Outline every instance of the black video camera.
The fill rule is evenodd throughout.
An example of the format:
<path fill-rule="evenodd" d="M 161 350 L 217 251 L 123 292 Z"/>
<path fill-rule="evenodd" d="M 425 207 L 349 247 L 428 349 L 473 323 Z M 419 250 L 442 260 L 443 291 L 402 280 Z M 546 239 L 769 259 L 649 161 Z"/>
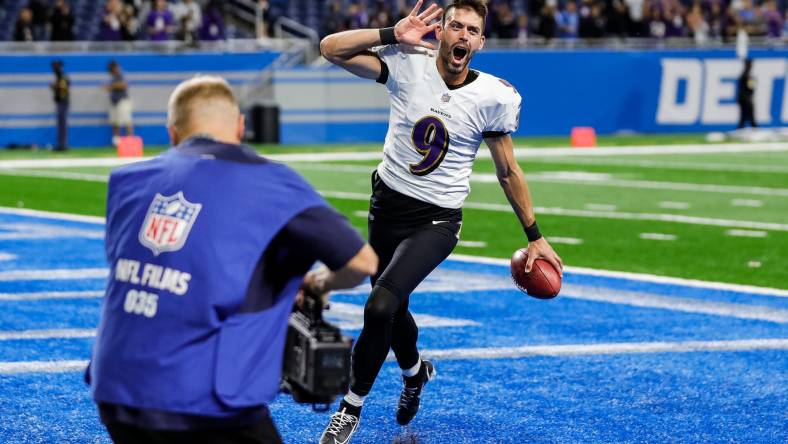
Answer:
<path fill-rule="evenodd" d="M 290 315 L 285 350 L 281 386 L 283 392 L 290 393 L 296 402 L 308 404 L 312 404 L 315 411 L 326 411 L 337 396 L 342 395 L 347 391 L 350 377 L 350 359 L 353 342 L 352 338 L 342 335 L 339 328 L 323 320 L 322 314 L 324 306 L 321 298 L 306 291 L 302 304 Z"/>

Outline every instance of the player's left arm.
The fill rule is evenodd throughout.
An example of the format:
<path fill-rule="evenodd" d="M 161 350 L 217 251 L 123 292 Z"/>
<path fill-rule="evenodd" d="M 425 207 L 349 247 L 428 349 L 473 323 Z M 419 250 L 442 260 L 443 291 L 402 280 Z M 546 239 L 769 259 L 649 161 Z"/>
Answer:
<path fill-rule="evenodd" d="M 484 139 L 490 150 L 496 170 L 496 175 L 503 190 L 508 200 L 525 231 L 529 233 L 528 258 L 526 266 L 526 272 L 530 272 L 534 259 L 541 258 L 547 260 L 562 274 L 563 262 L 544 237 L 538 234 L 531 196 L 523 172 L 515 158 L 512 137 L 508 134 L 493 136 Z"/>

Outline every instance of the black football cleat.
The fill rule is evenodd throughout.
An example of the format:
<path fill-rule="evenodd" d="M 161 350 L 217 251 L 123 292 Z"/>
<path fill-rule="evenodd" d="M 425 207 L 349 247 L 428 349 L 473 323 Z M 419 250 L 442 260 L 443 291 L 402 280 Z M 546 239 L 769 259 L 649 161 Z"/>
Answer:
<path fill-rule="evenodd" d="M 321 436 L 319 444 L 347 444 L 355 432 L 360 421 L 360 407 L 354 407 L 342 401 L 337 412 L 331 415 L 330 422 Z"/>
<path fill-rule="evenodd" d="M 425 384 L 436 376 L 436 370 L 434 366 L 430 361 L 422 360 L 422 366 L 418 374 L 412 377 L 407 377 L 403 376 L 404 386 L 400 396 L 396 416 L 397 422 L 401 425 L 407 425 L 415 416 L 419 409 L 421 392 Z"/>

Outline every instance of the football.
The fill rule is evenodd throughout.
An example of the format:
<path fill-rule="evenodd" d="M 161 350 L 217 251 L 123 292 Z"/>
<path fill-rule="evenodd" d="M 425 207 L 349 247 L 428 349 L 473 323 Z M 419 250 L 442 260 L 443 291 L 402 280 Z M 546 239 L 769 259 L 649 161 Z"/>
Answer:
<path fill-rule="evenodd" d="M 533 297 L 541 299 L 551 299 L 557 296 L 560 290 L 562 281 L 558 272 L 552 264 L 542 259 L 535 260 L 530 273 L 525 273 L 528 251 L 524 248 L 514 252 L 510 262 L 512 280 L 519 289 Z"/>

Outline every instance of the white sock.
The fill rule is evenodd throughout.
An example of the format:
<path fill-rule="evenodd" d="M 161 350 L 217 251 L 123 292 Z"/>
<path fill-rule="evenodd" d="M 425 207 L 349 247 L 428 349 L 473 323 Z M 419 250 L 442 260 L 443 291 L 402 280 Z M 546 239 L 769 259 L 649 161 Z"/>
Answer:
<path fill-rule="evenodd" d="M 366 396 L 360 396 L 356 394 L 351 391 L 350 391 L 345 395 L 344 399 L 346 402 L 356 407 L 362 407 Z"/>
<path fill-rule="evenodd" d="M 422 362 L 420 358 L 419 358 L 418 362 L 412 367 L 408 369 L 404 369 L 402 372 L 403 375 L 407 377 L 412 377 L 416 375 L 417 375 L 420 370 Z"/>

